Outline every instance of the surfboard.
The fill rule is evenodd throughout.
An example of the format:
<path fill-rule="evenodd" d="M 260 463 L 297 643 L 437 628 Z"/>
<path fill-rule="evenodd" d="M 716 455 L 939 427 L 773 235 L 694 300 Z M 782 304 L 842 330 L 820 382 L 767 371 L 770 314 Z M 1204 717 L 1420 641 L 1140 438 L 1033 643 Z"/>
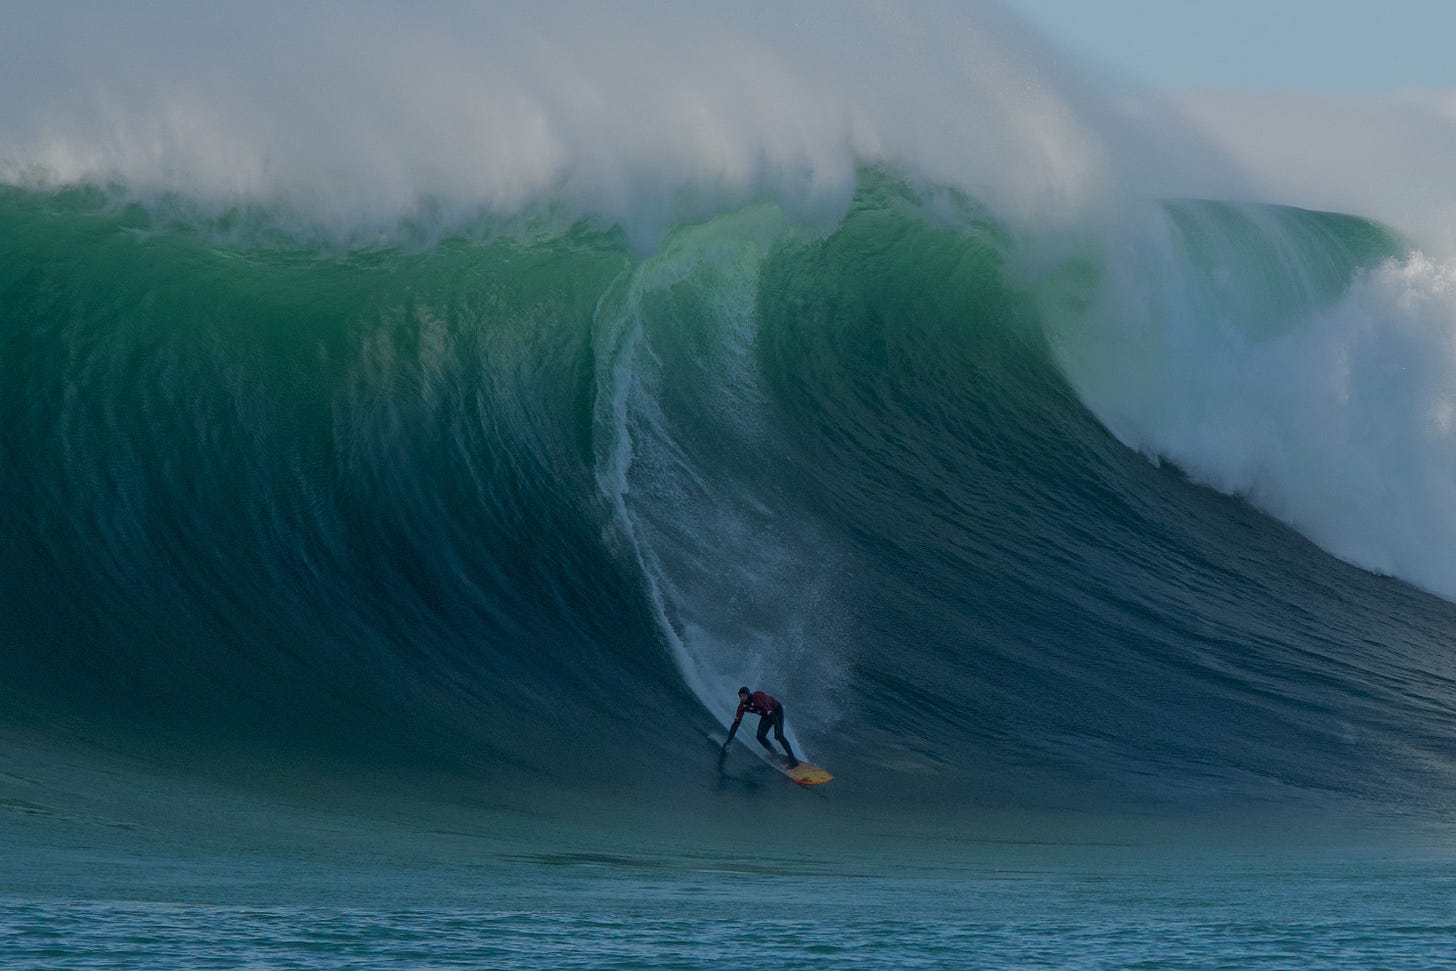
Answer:
<path fill-rule="evenodd" d="M 801 786 L 820 785 L 833 780 L 834 776 L 822 768 L 807 762 L 800 761 L 797 766 L 790 768 L 785 761 L 776 761 L 775 766 L 784 774 Z"/>
<path fill-rule="evenodd" d="M 764 759 L 785 775 L 801 786 L 820 785 L 833 780 L 834 776 L 824 769 L 811 763 L 800 761 L 796 767 L 790 769 L 782 755 Z M 723 738 L 721 734 L 708 733 L 704 737 L 716 748 L 721 749 Z M 720 753 L 719 771 L 722 772 L 722 757 Z M 762 758 L 768 753 L 758 753 Z"/>

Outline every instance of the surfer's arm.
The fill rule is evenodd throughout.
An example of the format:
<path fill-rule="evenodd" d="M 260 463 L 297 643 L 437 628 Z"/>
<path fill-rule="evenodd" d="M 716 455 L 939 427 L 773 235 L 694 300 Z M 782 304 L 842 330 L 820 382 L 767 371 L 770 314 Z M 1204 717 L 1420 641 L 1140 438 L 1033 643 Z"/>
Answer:
<path fill-rule="evenodd" d="M 723 746 L 725 750 L 732 741 L 741 722 L 745 708 L 741 703 L 737 710 L 733 721 Z"/>

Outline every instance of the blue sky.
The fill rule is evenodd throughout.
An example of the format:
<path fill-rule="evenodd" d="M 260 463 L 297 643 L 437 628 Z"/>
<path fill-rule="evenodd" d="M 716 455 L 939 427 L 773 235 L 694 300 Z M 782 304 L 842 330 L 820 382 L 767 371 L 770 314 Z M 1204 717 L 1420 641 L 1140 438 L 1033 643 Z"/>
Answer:
<path fill-rule="evenodd" d="M 1456 87 L 1456 0 L 1003 0 L 1060 45 L 1126 77 L 1161 88 L 1344 93 L 1391 91 L 1408 86 Z"/>

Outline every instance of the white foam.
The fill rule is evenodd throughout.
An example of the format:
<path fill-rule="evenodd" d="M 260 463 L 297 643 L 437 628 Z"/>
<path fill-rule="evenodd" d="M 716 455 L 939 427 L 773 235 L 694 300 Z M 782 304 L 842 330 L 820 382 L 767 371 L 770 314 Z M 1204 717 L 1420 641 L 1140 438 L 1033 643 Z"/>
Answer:
<path fill-rule="evenodd" d="M 845 676 L 845 665 L 833 638 L 836 610 L 825 593 L 837 583 L 835 552 L 772 487 L 765 487 L 761 463 L 767 440 L 761 423 L 766 395 L 755 366 L 757 281 L 760 264 L 770 245 L 787 230 L 784 215 L 774 207 L 760 206 L 679 233 L 603 299 L 596 316 L 597 397 L 595 419 L 597 482 L 614 520 L 610 538 L 625 545 L 643 580 L 665 642 L 687 683 L 707 709 L 726 722 L 736 703 L 737 686 L 745 683 L 778 695 L 793 712 L 786 730 L 798 753 L 805 750 L 796 732 L 826 728 L 838 717 L 831 700 Z M 686 429 L 694 441 L 679 441 L 681 415 L 671 413 L 663 362 L 678 322 L 670 313 L 655 318 L 645 305 L 655 297 L 689 281 L 711 315 L 693 349 L 711 359 L 694 393 L 709 401 L 715 426 Z M 693 454 L 706 438 L 715 439 L 711 450 L 720 461 L 703 468 Z M 731 439 L 733 460 L 717 455 Z"/>
<path fill-rule="evenodd" d="M 903 8 L 876 3 L 801 5 L 624 2 L 609 4 L 402 3 L 201 5 L 172 2 L 76 10 L 51 4 L 11 6 L 0 64 L 0 170 L 10 182 L 123 182 L 135 193 L 178 191 L 218 206 L 253 204 L 295 210 L 312 220 L 351 231 L 435 213 L 461 219 L 478 210 L 510 215 L 549 203 L 623 225 L 648 246 L 676 219 L 728 210 L 766 193 L 803 218 L 834 220 L 848 203 L 858 165 L 887 164 L 938 183 L 994 191 L 1026 208 L 1056 213 L 1105 196 L 1106 182 L 1127 175 L 1128 163 L 1109 165 L 1108 152 L 1138 139 L 1104 137 L 1116 113 L 995 4 L 920 3 Z M 1165 147 L 1134 181 L 1174 169 Z"/>
<path fill-rule="evenodd" d="M 1153 456 L 1172 460 L 1198 481 L 1246 498 L 1350 563 L 1407 580 L 1450 600 L 1456 596 L 1456 423 L 1456 263 L 1417 253 L 1362 271 L 1344 295 L 1280 321 L 1219 316 L 1180 277 L 1186 268 L 1152 236 L 1143 238 L 1140 251 L 1122 253 L 1089 321 L 1062 320 L 1062 326 L 1083 329 L 1057 342 L 1059 358 L 1083 399 L 1125 444 Z"/>

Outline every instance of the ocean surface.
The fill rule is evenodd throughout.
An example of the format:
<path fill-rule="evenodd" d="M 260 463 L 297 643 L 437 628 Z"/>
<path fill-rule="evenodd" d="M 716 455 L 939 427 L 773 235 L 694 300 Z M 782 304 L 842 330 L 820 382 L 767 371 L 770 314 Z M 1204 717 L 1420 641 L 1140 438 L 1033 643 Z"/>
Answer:
<path fill-rule="evenodd" d="M 535 8 L 314 8 L 281 40 L 252 12 L 164 5 L 132 22 L 23 10 L 33 43 L 0 67 L 16 96 L 0 115 L 0 962 L 8 968 L 974 967 L 1087 968 L 1433 968 L 1456 952 L 1456 267 L 1434 243 L 1377 212 L 1313 209 L 1259 193 L 1257 178 L 1154 102 L 1086 78 L 994 5 L 829 6 L 825 31 L 768 8 L 572 8 L 566 27 Z M 800 790 L 762 760 L 749 719 L 720 760 L 740 683 L 782 699 L 794 748 L 837 778 Z M 70 73 L 38 55 L 66 46 Z"/>

